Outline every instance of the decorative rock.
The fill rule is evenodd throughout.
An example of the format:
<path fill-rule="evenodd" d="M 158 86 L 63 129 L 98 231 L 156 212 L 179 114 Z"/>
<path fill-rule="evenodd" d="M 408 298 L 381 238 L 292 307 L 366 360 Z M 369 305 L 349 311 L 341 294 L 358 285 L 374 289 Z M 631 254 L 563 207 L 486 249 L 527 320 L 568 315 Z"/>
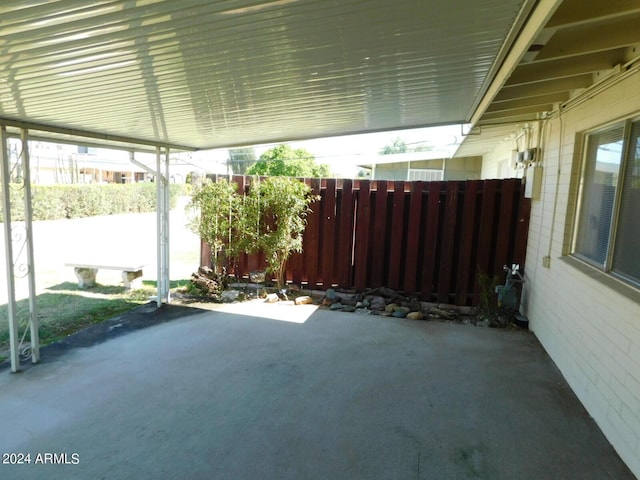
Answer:
<path fill-rule="evenodd" d="M 291 284 L 287 285 L 287 287 L 290 292 L 299 292 L 300 290 L 300 286 L 296 284 Z"/>
<path fill-rule="evenodd" d="M 387 312 L 391 313 L 395 311 L 395 310 L 400 307 L 397 304 L 393 303 L 392 303 L 388 305 L 387 304 L 384 310 Z"/>
<path fill-rule="evenodd" d="M 406 318 L 414 320 L 422 320 L 425 318 L 423 313 L 420 311 L 415 311 L 407 314 Z"/>
<path fill-rule="evenodd" d="M 337 292 L 333 289 L 331 288 L 326 291 L 326 298 L 330 300 L 336 300 L 338 299 Z"/>
<path fill-rule="evenodd" d="M 342 311 L 352 313 L 356 311 L 356 310 L 355 306 L 345 305 L 342 310 Z"/>
<path fill-rule="evenodd" d="M 397 292 L 387 287 L 379 287 L 378 292 L 383 296 L 389 298 L 394 298 L 398 296 Z"/>
<path fill-rule="evenodd" d="M 455 314 L 451 312 L 444 310 L 436 308 L 432 308 L 430 312 L 433 315 L 437 316 L 437 317 L 446 319 L 450 320 L 455 318 Z"/>
<path fill-rule="evenodd" d="M 404 311 L 400 309 L 396 309 L 398 310 L 394 310 L 391 315 L 394 317 L 399 318 L 404 318 L 407 316 L 407 312 Z"/>
<path fill-rule="evenodd" d="M 354 306 L 356 302 L 357 302 L 355 294 L 345 293 L 336 293 L 337 297 L 340 299 L 341 303 L 344 303 L 349 302 L 349 303 L 353 302 Z"/>
<path fill-rule="evenodd" d="M 371 298 L 373 299 L 369 300 L 370 304 L 369 308 L 372 310 L 380 311 L 384 311 L 385 309 L 386 304 L 383 297 L 373 297 Z"/>
<path fill-rule="evenodd" d="M 329 298 L 325 297 L 322 301 L 322 305 L 325 306 L 330 306 L 335 303 L 336 303 L 336 300 L 330 300 Z"/>
<path fill-rule="evenodd" d="M 403 318 L 404 317 L 410 312 L 410 309 L 407 307 L 397 307 L 396 309 L 395 307 L 394 313 L 397 312 L 399 312 L 403 314 Z"/>
<path fill-rule="evenodd" d="M 313 298 L 318 300 L 319 301 L 326 297 L 325 296 L 326 292 L 319 290 L 312 290 L 309 292 L 304 292 L 308 294 Z"/>
<path fill-rule="evenodd" d="M 275 303 L 279 301 L 279 298 L 277 294 L 275 293 L 271 293 L 266 296 L 265 301 L 267 303 Z"/>
<path fill-rule="evenodd" d="M 295 299 L 294 303 L 297 305 L 312 304 L 313 302 L 312 298 L 309 296 L 300 296 Z"/>
<path fill-rule="evenodd" d="M 360 309 L 365 308 L 365 306 L 364 302 L 360 301 L 356 303 L 355 307 Z"/>
<path fill-rule="evenodd" d="M 241 292 L 237 290 L 227 290 L 222 292 L 221 293 L 221 300 L 224 302 L 232 302 L 237 301 L 241 294 Z"/>
<path fill-rule="evenodd" d="M 342 310 L 344 306 L 340 302 L 336 302 L 336 303 L 331 304 L 330 309 L 333 310 Z"/>
<path fill-rule="evenodd" d="M 375 312 L 375 313 L 367 309 L 363 308 L 359 308 L 355 310 L 355 313 L 358 314 L 364 315 L 377 314 L 377 312 Z"/>
<path fill-rule="evenodd" d="M 380 311 L 379 314 L 380 316 L 387 317 L 391 317 L 392 313 L 390 312 L 384 311 Z"/>
<path fill-rule="evenodd" d="M 422 308 L 422 306 L 420 302 L 415 300 L 410 302 L 407 305 L 410 310 L 410 311 L 415 312 L 420 311 Z"/>

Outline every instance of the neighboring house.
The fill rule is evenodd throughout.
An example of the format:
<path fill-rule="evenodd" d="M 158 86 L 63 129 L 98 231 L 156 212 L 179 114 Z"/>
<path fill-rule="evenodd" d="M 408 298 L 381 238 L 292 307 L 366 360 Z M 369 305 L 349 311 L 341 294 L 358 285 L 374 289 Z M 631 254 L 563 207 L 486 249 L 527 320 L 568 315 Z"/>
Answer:
<path fill-rule="evenodd" d="M 416 180 L 427 181 L 452 180 L 466 180 L 479 179 L 482 167 L 482 156 L 455 158 L 443 157 L 443 151 L 433 151 L 431 152 L 417 152 L 383 155 L 379 155 L 367 163 L 358 164 L 360 167 L 371 172 L 370 178 L 377 180 L 405 180 L 412 181 Z"/>
<path fill-rule="evenodd" d="M 144 169 L 130 162 L 128 152 L 115 150 L 35 141 L 31 141 L 30 145 L 31 177 L 33 183 L 42 185 L 80 183 L 129 183 L 149 180 L 149 176 Z M 19 143 L 15 141 L 10 143 L 11 151 L 10 160 L 17 175 L 21 169 L 18 153 L 20 149 Z"/>
<path fill-rule="evenodd" d="M 622 70 L 592 89 L 579 93 L 542 119 L 483 128 L 482 134 L 468 137 L 456 154 L 463 156 L 483 151 L 482 178 L 524 177 L 529 187 L 538 182 L 540 187 L 531 190 L 532 206 L 521 312 L 530 319 L 530 327 L 614 447 L 635 473 L 640 472 L 640 73 L 637 66 L 632 70 Z M 528 152 L 528 157 L 513 151 Z"/>
<path fill-rule="evenodd" d="M 153 176 L 144 168 L 130 161 L 130 152 L 111 149 L 32 141 L 30 145 L 31 178 L 33 183 L 43 185 L 81 183 L 87 184 L 98 183 L 132 183 L 153 181 Z M 226 168 L 220 161 L 207 163 L 206 168 L 201 165 L 212 156 L 212 152 L 197 152 L 197 154 L 185 153 L 176 153 L 171 156 L 170 171 L 170 179 L 172 183 L 185 183 L 188 174 L 194 171 L 208 173 L 226 173 Z M 10 158 L 13 175 L 19 177 L 22 173 L 19 154 L 20 148 L 18 141 L 12 140 L 10 144 Z M 155 155 L 151 154 L 138 153 L 135 159 L 155 170 Z"/>

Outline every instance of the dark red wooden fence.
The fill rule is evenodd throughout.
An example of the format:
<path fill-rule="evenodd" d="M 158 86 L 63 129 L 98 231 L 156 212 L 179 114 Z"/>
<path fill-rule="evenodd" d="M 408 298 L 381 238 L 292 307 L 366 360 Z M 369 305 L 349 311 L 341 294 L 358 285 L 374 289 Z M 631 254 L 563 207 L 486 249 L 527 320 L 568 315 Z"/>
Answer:
<path fill-rule="evenodd" d="M 530 200 L 524 198 L 521 179 L 432 182 L 377 181 L 336 179 L 303 179 L 321 199 L 312 205 L 303 242 L 303 253 L 293 255 L 288 262 L 287 280 L 311 289 L 326 289 L 333 286 L 361 291 L 380 286 L 386 286 L 406 294 L 415 294 L 427 301 L 460 305 L 476 305 L 479 299 L 479 275 L 486 274 L 504 279 L 503 264 L 519 263 L 524 268 L 530 209 Z M 265 268 L 260 255 L 244 256 L 238 262 L 236 273 L 241 278 L 251 271 Z M 249 179 L 242 176 L 233 176 L 243 192 L 249 188 Z M 209 250 L 205 247 L 202 252 L 202 264 L 209 264 Z"/>

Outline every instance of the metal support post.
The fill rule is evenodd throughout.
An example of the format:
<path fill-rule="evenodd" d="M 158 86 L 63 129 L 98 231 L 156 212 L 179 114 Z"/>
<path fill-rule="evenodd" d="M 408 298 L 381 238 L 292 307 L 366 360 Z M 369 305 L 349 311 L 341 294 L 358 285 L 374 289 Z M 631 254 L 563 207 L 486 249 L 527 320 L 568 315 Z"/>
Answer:
<path fill-rule="evenodd" d="M 10 195 L 10 174 L 6 126 L 0 126 L 0 170 L 2 186 L 3 223 L 5 239 L 5 252 L 8 301 L 8 312 L 11 372 L 17 372 L 20 367 L 18 336 L 18 325 L 14 273 L 12 239 Z"/>
<path fill-rule="evenodd" d="M 169 228 L 169 213 L 170 209 L 169 184 L 168 180 L 169 176 L 169 149 L 167 148 L 165 152 L 165 172 L 163 175 L 161 148 L 157 146 L 156 151 L 156 166 L 155 170 L 136 160 L 133 151 L 130 152 L 130 161 L 136 165 L 142 168 L 155 178 L 156 184 L 157 246 L 157 294 L 156 298 L 157 306 L 160 307 L 163 301 L 169 302 Z"/>
<path fill-rule="evenodd" d="M 157 225 L 157 298 L 156 300 L 158 309 L 162 304 L 164 290 L 163 285 L 163 239 L 163 230 L 162 226 L 163 218 L 162 212 L 164 204 L 162 200 L 163 191 L 162 184 L 161 155 L 160 147 L 156 147 L 156 173 L 155 177 L 156 185 L 156 203 Z"/>
<path fill-rule="evenodd" d="M 163 301 L 169 303 L 170 299 L 169 294 L 170 279 L 169 278 L 169 211 L 170 207 L 169 196 L 169 150 L 165 149 L 165 171 L 163 174 L 161 150 L 159 146 L 156 150 L 156 170 L 155 174 L 156 178 L 157 200 L 157 306 L 160 307 Z"/>
<path fill-rule="evenodd" d="M 24 128 L 21 132 L 22 154 L 22 158 L 24 170 L 24 191 L 25 195 L 24 199 L 27 252 L 28 275 L 29 291 L 29 321 L 31 345 L 31 355 L 32 363 L 38 363 L 40 359 L 39 324 L 37 314 L 35 272 L 32 217 L 32 198 L 30 168 L 30 159 L 28 141 L 28 131 Z"/>
<path fill-rule="evenodd" d="M 170 304 L 170 174 L 169 170 L 170 166 L 170 151 L 167 146 L 165 149 L 165 173 L 163 177 L 164 197 L 164 261 L 163 263 L 164 269 L 163 276 L 164 274 L 165 298 L 166 302 Z"/>

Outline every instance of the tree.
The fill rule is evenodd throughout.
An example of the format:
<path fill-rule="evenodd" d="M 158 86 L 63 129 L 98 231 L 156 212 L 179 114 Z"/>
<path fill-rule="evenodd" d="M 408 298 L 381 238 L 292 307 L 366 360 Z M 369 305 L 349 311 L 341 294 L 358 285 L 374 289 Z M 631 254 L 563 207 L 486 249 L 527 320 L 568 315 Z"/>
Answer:
<path fill-rule="evenodd" d="M 398 137 L 394 140 L 393 144 L 384 146 L 381 151 L 381 154 L 386 155 L 392 154 L 405 153 L 408 151 L 406 143 Z"/>
<path fill-rule="evenodd" d="M 380 152 L 381 154 L 386 155 L 403 153 L 412 152 L 425 152 L 430 151 L 434 148 L 430 146 L 423 143 L 417 145 L 410 149 L 403 140 L 398 137 L 394 141 L 391 145 L 387 145 L 382 148 Z"/>
<path fill-rule="evenodd" d="M 429 145 L 427 145 L 423 143 L 424 144 L 420 144 L 411 149 L 411 151 L 416 152 L 425 152 L 432 151 L 433 149 L 433 147 Z"/>
<path fill-rule="evenodd" d="M 246 223 L 244 230 L 249 238 L 247 243 L 249 252 L 263 251 L 267 262 L 267 272 L 276 274 L 278 288 L 283 288 L 285 283 L 286 262 L 292 253 L 302 251 L 303 235 L 306 225 L 306 216 L 310 211 L 309 204 L 319 198 L 312 195 L 310 187 L 301 181 L 292 178 L 270 177 L 262 181 L 256 178 L 252 184 L 247 198 L 244 204 L 244 216 Z"/>
<path fill-rule="evenodd" d="M 250 175 L 271 176 L 308 177 L 326 177 L 331 175 L 329 167 L 324 164 L 316 164 L 313 154 L 304 149 L 292 149 L 288 144 L 282 144 L 268 150 L 261 155 L 258 161 L 248 169 L 246 173 Z"/>
<path fill-rule="evenodd" d="M 231 149 L 228 151 L 229 157 L 227 161 L 228 166 L 230 166 L 233 173 L 242 175 L 246 173 L 249 168 L 257 161 L 254 148 L 249 147 L 247 148 L 241 148 Z"/>

